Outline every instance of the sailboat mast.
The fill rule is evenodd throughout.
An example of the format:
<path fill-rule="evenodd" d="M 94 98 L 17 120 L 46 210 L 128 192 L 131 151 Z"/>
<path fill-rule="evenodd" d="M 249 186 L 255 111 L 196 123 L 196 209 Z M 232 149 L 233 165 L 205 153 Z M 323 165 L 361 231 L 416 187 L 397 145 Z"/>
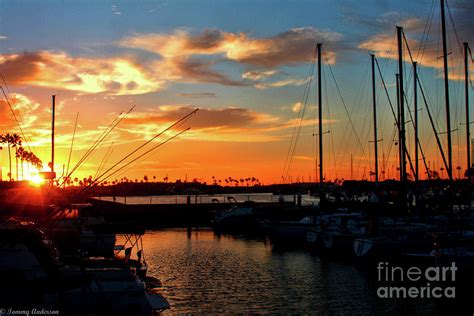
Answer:
<path fill-rule="evenodd" d="M 322 93 L 321 70 L 321 53 L 322 43 L 317 43 L 318 73 L 318 111 L 319 143 L 319 180 L 321 188 L 324 181 L 323 172 L 323 143 L 322 120 Z"/>
<path fill-rule="evenodd" d="M 405 116 L 404 95 L 403 72 L 403 59 L 402 36 L 403 28 L 398 26 L 397 27 L 398 51 L 399 56 L 398 60 L 399 72 L 399 92 L 400 114 L 400 122 L 399 120 L 400 128 L 400 134 L 401 144 L 400 142 L 401 157 L 400 166 L 402 179 L 400 180 L 405 184 L 407 180 L 406 163 L 405 129 Z"/>
<path fill-rule="evenodd" d="M 403 176 L 402 163 L 401 137 L 400 114 L 400 105 L 399 84 L 399 75 L 400 74 L 396 73 L 396 92 L 397 99 L 396 97 L 397 103 L 397 119 L 398 137 L 399 165 L 399 181 L 402 181 Z"/>
<path fill-rule="evenodd" d="M 445 15 L 444 0 L 440 0 L 441 11 L 442 41 L 443 51 L 444 73 L 445 99 L 446 115 L 447 132 L 448 160 L 448 168 L 447 173 L 448 171 L 449 180 L 451 181 L 453 180 L 452 171 L 452 154 L 451 131 L 450 113 L 449 94 L 449 87 L 448 68 L 447 51 L 446 30 Z"/>
<path fill-rule="evenodd" d="M 376 103 L 376 94 L 375 73 L 375 55 L 371 54 L 372 77 L 372 88 L 373 108 L 374 130 L 374 142 L 375 164 L 375 182 L 377 187 L 379 182 L 378 165 L 378 149 L 377 142 L 378 144 L 377 131 L 377 124 Z"/>
<path fill-rule="evenodd" d="M 419 148 L 418 127 L 418 105 L 417 84 L 417 62 L 413 62 L 414 84 L 414 126 L 415 132 L 414 130 L 415 142 L 415 182 L 418 182 L 419 178 Z"/>
<path fill-rule="evenodd" d="M 54 172 L 54 157 L 55 133 L 55 95 L 52 95 L 52 125 L 51 151 L 51 173 L 53 176 Z"/>
<path fill-rule="evenodd" d="M 379 182 L 378 165 L 378 149 L 377 128 L 377 124 L 376 103 L 376 93 L 375 72 L 375 55 L 371 54 L 372 77 L 372 98 L 373 104 L 374 136 L 374 142 L 375 164 L 375 181 L 377 187 Z"/>
<path fill-rule="evenodd" d="M 463 42 L 464 50 L 465 76 L 465 97 L 466 119 L 466 140 L 467 162 L 467 168 L 470 179 L 473 176 L 470 174 L 470 170 L 472 165 L 471 163 L 470 148 L 471 143 L 470 134 L 470 126 L 469 103 L 469 82 L 468 59 L 468 53 L 469 47 L 467 42 Z"/>

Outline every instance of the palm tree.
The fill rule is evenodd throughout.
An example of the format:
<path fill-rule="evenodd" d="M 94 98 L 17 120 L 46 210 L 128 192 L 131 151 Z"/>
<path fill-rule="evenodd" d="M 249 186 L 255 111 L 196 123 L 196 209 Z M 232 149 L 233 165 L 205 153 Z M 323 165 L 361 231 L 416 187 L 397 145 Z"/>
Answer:
<path fill-rule="evenodd" d="M 15 148 L 16 167 L 16 179 L 18 182 L 19 176 L 18 159 L 19 157 L 17 153 L 19 147 L 20 148 L 22 144 L 22 141 L 20 135 L 16 133 L 15 133 L 11 135 L 11 137 L 10 142 L 12 147 Z"/>
<path fill-rule="evenodd" d="M 20 146 L 16 151 L 16 157 L 18 162 L 18 158 L 20 159 L 21 163 L 21 175 L 22 181 L 24 178 L 24 171 L 23 166 L 26 152 L 23 147 Z M 17 177 L 18 179 L 18 174 Z"/>
<path fill-rule="evenodd" d="M 11 158 L 11 147 L 15 147 L 16 148 L 19 144 L 21 147 L 21 138 L 18 134 L 14 134 L 6 133 L 8 134 L 0 135 L 0 143 L 6 143 L 8 147 L 9 165 L 9 180 L 12 181 L 12 177 Z M 18 159 L 17 161 L 17 179 L 18 177 Z"/>

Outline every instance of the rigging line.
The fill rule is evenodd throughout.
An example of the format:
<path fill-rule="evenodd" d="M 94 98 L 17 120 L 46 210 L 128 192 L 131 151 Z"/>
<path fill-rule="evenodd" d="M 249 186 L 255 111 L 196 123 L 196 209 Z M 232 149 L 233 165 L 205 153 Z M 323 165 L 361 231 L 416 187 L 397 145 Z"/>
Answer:
<path fill-rule="evenodd" d="M 303 120 L 307 105 L 307 101 L 309 96 L 309 88 L 308 91 L 304 100 L 304 105 L 303 105 L 301 117 L 297 129 L 295 138 L 289 159 L 285 176 L 287 177 L 289 174 L 294 154 L 296 150 L 298 140 L 301 130 Z M 308 82 L 311 83 L 312 81 Z"/>
<path fill-rule="evenodd" d="M 70 163 L 72 152 L 73 146 L 76 132 L 78 121 L 79 112 L 77 112 L 76 117 L 74 130 L 72 139 L 70 148 L 68 160 L 66 172 L 66 176 L 67 174 L 68 176 Z"/>
<path fill-rule="evenodd" d="M 459 38 L 456 27 L 454 23 L 454 20 L 450 10 L 449 1 L 447 0 L 445 1 L 449 17 L 452 25 L 456 40 L 458 44 L 458 48 L 460 49 L 461 55 L 463 50 L 462 44 Z"/>
<path fill-rule="evenodd" d="M 295 124 L 293 134 L 292 132 L 292 137 L 285 161 L 284 169 L 283 174 L 283 178 L 287 177 L 291 167 L 292 158 L 294 153 L 296 149 L 297 144 L 302 123 L 306 109 L 308 94 L 310 94 L 308 93 L 305 87 L 305 92 L 302 101 L 303 106 L 301 108 L 298 114 L 298 117 Z"/>
<path fill-rule="evenodd" d="M 188 119 L 193 115 L 200 109 L 198 108 L 197 108 L 180 119 L 160 132 L 150 139 L 135 149 L 120 160 L 100 175 L 97 177 L 96 181 L 98 181 L 108 173 L 113 170 L 116 166 L 123 162 L 131 156 L 150 143 L 154 140 L 162 135 L 167 131 L 171 129 L 176 126 L 178 126 Z"/>
<path fill-rule="evenodd" d="M 3 87 L 4 86 L 0 86 L 6 101 L 16 122 L 21 134 L 23 137 L 25 141 L 30 152 L 33 152 L 31 148 L 23 130 L 14 111 L 12 106 L 7 96 Z"/>
<path fill-rule="evenodd" d="M 435 134 L 442 157 L 446 167 L 447 167 L 446 160 L 445 158 L 443 149 L 442 149 L 440 141 L 430 112 L 428 104 L 426 101 L 424 90 L 422 84 L 421 84 L 419 76 L 417 76 L 416 80 L 417 80 L 419 84 L 420 90 L 422 92 L 422 96 L 426 107 L 433 130 Z M 405 43 L 412 63 L 414 62 L 411 52 L 411 51 L 406 38 L 404 32 L 402 32 Z M 439 110 L 438 112 L 438 118 L 439 116 Z M 446 131 L 449 133 L 452 131 Z"/>
<path fill-rule="evenodd" d="M 436 0 L 433 0 L 429 11 L 427 21 L 424 28 L 419 47 L 418 48 L 417 55 L 417 59 L 421 60 L 424 54 L 424 52 L 426 48 L 426 42 L 425 45 L 423 43 L 427 40 L 432 21 L 434 15 L 434 11 L 435 5 Z M 420 50 L 423 48 L 423 51 Z M 420 53 L 422 53 L 421 57 Z"/>
<path fill-rule="evenodd" d="M 79 160 L 73 168 L 71 172 L 67 174 L 67 177 L 70 177 L 72 174 L 79 166 L 90 153 L 95 147 L 97 143 L 99 143 L 101 139 L 109 130 L 113 128 L 114 124 L 118 121 L 119 117 L 124 113 L 120 112 L 118 116 L 116 117 L 115 118 L 99 136 Z"/>
<path fill-rule="evenodd" d="M 419 86 L 421 93 L 430 122 L 437 142 L 437 144 L 445 166 L 447 169 L 448 164 L 442 147 L 440 139 L 435 126 L 434 123 L 426 98 L 424 91 L 423 86 L 420 80 L 419 76 L 417 76 L 417 80 L 419 84 L 418 86 Z"/>
<path fill-rule="evenodd" d="M 289 149 L 284 172 L 284 177 L 288 177 L 290 170 L 293 158 L 297 145 L 298 140 L 301 130 L 303 120 L 306 109 L 310 91 L 310 87 L 312 82 L 312 79 L 314 74 L 315 64 L 313 63 L 310 74 L 309 80 L 305 89 L 305 93 L 302 100 L 303 106 L 300 112 L 299 121 L 297 126 L 295 125 L 294 132 L 292 136 L 292 143 Z"/>
<path fill-rule="evenodd" d="M 21 133 L 30 152 L 34 153 L 35 155 L 37 154 L 33 151 L 32 150 L 29 144 L 29 140 L 23 132 L 21 128 L 20 123 L 24 125 L 24 121 L 22 117 L 20 112 L 18 110 L 19 122 L 17 119 L 15 115 L 16 114 L 13 114 L 17 123 L 17 124 L 20 129 Z M 11 94 L 7 83 L 1 72 L 0 75 L 0 76 L 7 90 L 8 94 Z M 4 96 L 8 103 L 8 98 L 5 92 L 3 92 Z M 9 104 L 9 105 L 12 109 L 13 107 Z M 12 110 L 13 113 L 13 108 Z"/>
<path fill-rule="evenodd" d="M 140 155 L 135 158 L 110 174 L 103 179 L 99 181 L 98 180 L 93 182 L 81 192 L 79 193 L 84 193 L 92 188 L 105 181 L 118 172 L 132 163 L 136 161 L 146 155 L 162 146 L 186 132 L 192 128 L 188 127 L 165 140 L 161 142 L 147 151 Z"/>
<path fill-rule="evenodd" d="M 340 89 L 332 69 L 331 65 L 328 63 L 328 67 L 330 71 L 330 73 L 335 83 L 335 85 L 342 103 L 344 107 L 346 114 L 347 115 L 352 128 L 354 133 L 356 136 L 358 142 L 361 147 L 364 158 L 367 160 L 367 156 L 364 149 L 359 136 L 356 130 L 351 117 L 349 114 L 347 107 L 344 100 Z"/>
<path fill-rule="evenodd" d="M 386 92 L 387 99 L 389 103 L 391 111 L 397 126 L 398 130 L 400 130 L 399 122 L 392 103 L 386 86 L 385 81 L 380 68 L 379 65 L 378 60 L 376 57 L 375 60 L 379 74 L 380 78 L 381 78 L 382 84 L 384 88 L 385 94 Z"/>
<path fill-rule="evenodd" d="M 430 171 L 429 170 L 425 157 L 424 153 L 419 137 L 417 137 L 416 141 L 420 150 L 420 151 L 425 168 L 426 172 Z M 404 98 L 406 101 L 408 111 L 410 118 L 411 124 L 415 130 L 415 125 L 412 113 L 408 104 L 408 102 L 405 92 L 404 94 Z M 415 175 L 415 172 L 412 173 Z M 416 147 L 416 144 L 415 145 Z"/>
<path fill-rule="evenodd" d="M 112 131 L 130 112 L 132 112 L 136 105 L 133 105 L 129 110 L 129 111 L 122 116 L 123 117 L 118 116 L 116 120 L 113 121 L 116 122 L 113 126 L 109 125 L 108 130 L 107 130 L 103 133 L 101 137 L 99 137 L 95 143 L 83 157 L 80 162 L 78 162 L 68 176 L 68 177 L 75 171 L 84 163 L 85 163 L 92 153 L 102 142 Z"/>
<path fill-rule="evenodd" d="M 112 141 L 109 147 L 106 151 L 101 161 L 93 178 L 94 180 L 97 179 L 97 176 L 103 168 L 104 165 L 106 160 L 107 160 L 109 156 L 113 150 L 112 149 L 114 143 Z"/>
<path fill-rule="evenodd" d="M 79 163 L 83 164 L 87 160 L 89 156 L 102 142 L 119 123 L 134 109 L 136 105 L 133 105 L 129 110 L 129 111 L 122 116 L 121 115 L 117 116 L 116 121 L 114 124 L 109 125 L 109 126 L 96 141 L 95 143 L 84 156 L 82 161 Z"/>
<path fill-rule="evenodd" d="M 334 131 L 332 127 L 330 108 L 330 107 L 331 106 L 326 106 L 326 112 L 328 119 L 329 129 L 330 133 L 329 138 L 330 136 L 330 144 L 332 148 L 333 159 L 334 167 L 335 178 L 337 178 L 337 172 L 338 168 L 336 168 L 337 164 L 334 141 Z M 323 80 L 323 84 L 325 96 L 325 105 L 329 105 L 329 95 L 327 86 L 327 80 Z M 327 63 L 328 61 L 327 55 L 324 51 L 323 54 L 324 58 L 325 57 Z M 325 75 L 325 72 L 322 74 Z"/>
<path fill-rule="evenodd" d="M 385 170 L 387 169 L 387 165 L 390 158 L 391 152 L 394 145 L 393 145 L 396 134 L 398 129 L 396 125 L 394 125 L 392 131 L 393 129 L 392 135 L 390 139 L 389 145 L 389 149 L 386 158 L 385 156 L 384 169 Z"/>
<path fill-rule="evenodd" d="M 362 92 L 367 90 L 367 85 L 369 70 L 369 63 L 365 63 L 366 66 L 363 73 L 362 79 L 360 82 L 361 84 L 358 91 L 355 99 L 356 101 L 352 107 L 351 116 L 357 117 L 359 110 L 362 106 L 362 100 L 365 94 Z M 345 156 L 347 152 L 347 149 L 351 143 L 352 134 L 347 138 L 347 134 L 350 130 L 350 126 L 346 124 L 343 131 L 342 136 L 342 140 L 338 148 L 338 158 L 341 156 Z M 358 111 L 354 111 L 354 109 L 357 110 Z M 353 116 L 352 114 L 355 112 Z"/>
<path fill-rule="evenodd" d="M 294 127 L 290 144 L 285 160 L 283 171 L 282 180 L 287 177 L 291 166 L 292 154 L 293 156 L 295 150 L 305 112 L 310 89 L 314 73 L 316 58 L 316 53 L 314 53 L 313 62 L 309 70 L 308 75 L 309 80 L 306 84 L 301 102 L 303 105 L 298 114 L 297 120 Z"/>

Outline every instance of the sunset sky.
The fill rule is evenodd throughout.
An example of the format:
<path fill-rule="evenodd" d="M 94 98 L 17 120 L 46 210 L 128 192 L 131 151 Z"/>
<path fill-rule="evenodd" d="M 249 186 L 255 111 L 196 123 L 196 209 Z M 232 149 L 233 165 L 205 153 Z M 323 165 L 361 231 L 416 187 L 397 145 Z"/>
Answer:
<path fill-rule="evenodd" d="M 111 179 L 125 177 L 142 180 L 144 175 L 150 177 L 212 182 L 213 175 L 216 179 L 256 177 L 266 184 L 287 181 L 315 180 L 315 164 L 316 84 L 309 76 L 317 42 L 323 42 L 323 94 L 324 131 L 325 165 L 326 179 L 351 178 L 350 163 L 352 156 L 354 179 L 368 178 L 373 169 L 372 120 L 370 53 L 377 55 L 392 101 L 395 105 L 396 39 L 395 25 L 403 26 L 414 57 L 421 67 L 420 74 L 440 133 L 446 132 L 441 51 L 439 1 L 426 0 L 412 1 L 389 0 L 283 1 L 253 0 L 185 1 L 9 1 L 0 1 L 0 72 L 7 83 L 0 83 L 10 97 L 30 147 L 47 165 L 50 159 L 51 95 L 57 95 L 55 169 L 60 175 L 67 162 L 77 112 L 79 116 L 71 162 L 73 166 L 119 113 L 135 107 L 73 176 L 81 178 L 106 169 L 144 142 L 197 107 L 201 109 L 176 131 L 191 127 L 188 131 L 137 163 L 125 168 Z M 465 168 L 465 122 L 462 43 L 468 41 L 473 48 L 474 2 L 467 0 L 448 0 L 448 20 L 452 125 L 453 129 L 453 165 Z M 398 152 L 393 118 L 381 81 L 377 77 L 379 140 L 380 171 L 385 170 L 385 177 L 395 178 Z M 420 96 L 420 138 L 431 167 L 439 171 L 442 161 Z M 0 133 L 20 132 L 2 94 L 0 104 Z M 410 64 L 405 67 L 408 105 L 413 110 L 413 78 Z M 289 168 L 284 168 L 298 121 L 302 126 Z M 2 178 L 7 179 L 8 157 L 4 144 L 1 152 Z M 413 127 L 408 123 L 407 145 L 413 149 Z M 310 88 L 305 108 L 304 95 L 307 84 Z M 446 136 L 441 134 L 444 146 Z"/>

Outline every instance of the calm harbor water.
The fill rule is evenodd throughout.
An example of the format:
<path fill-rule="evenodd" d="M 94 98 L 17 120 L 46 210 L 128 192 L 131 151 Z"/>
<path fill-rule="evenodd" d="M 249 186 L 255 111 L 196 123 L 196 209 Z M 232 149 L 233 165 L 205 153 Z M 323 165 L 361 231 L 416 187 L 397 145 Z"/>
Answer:
<path fill-rule="evenodd" d="M 418 300 L 386 300 L 377 298 L 376 293 L 377 283 L 369 278 L 367 270 L 348 263 L 321 258 L 304 250 L 280 251 L 267 240 L 215 234 L 211 229 L 202 229 L 189 232 L 185 229 L 167 229 L 147 232 L 143 237 L 146 259 L 149 265 L 149 274 L 158 278 L 164 283 L 160 291 L 170 302 L 171 308 L 167 313 L 290 313 L 365 315 L 376 314 L 408 314 L 429 315 L 436 314 L 436 306 L 430 301 L 426 302 Z"/>

